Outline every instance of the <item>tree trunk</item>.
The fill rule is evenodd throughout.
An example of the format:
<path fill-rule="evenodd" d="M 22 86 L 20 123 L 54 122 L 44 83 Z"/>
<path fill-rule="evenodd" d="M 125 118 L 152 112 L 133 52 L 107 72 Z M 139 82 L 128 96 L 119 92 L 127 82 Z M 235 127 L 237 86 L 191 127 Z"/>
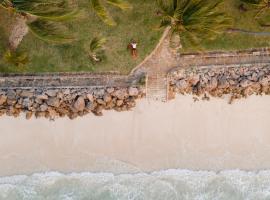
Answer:
<path fill-rule="evenodd" d="M 29 30 L 28 29 L 27 23 L 27 19 L 24 17 L 18 15 L 17 17 L 16 15 L 15 21 L 11 28 L 11 30 L 9 38 L 9 48 L 12 50 L 16 50 L 19 45 L 23 39 L 27 34 Z"/>

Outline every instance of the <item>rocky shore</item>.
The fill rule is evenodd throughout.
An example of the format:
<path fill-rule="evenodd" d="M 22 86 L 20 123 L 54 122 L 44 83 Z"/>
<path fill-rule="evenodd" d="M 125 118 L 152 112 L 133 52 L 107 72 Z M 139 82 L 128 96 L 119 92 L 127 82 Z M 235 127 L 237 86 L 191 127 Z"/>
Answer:
<path fill-rule="evenodd" d="M 126 87 L 122 88 L 116 87 L 109 87 L 111 88 L 77 89 L 33 89 L 29 90 L 23 89 L 14 89 L 0 90 L 0 116 L 5 115 L 17 117 L 23 112 L 26 116 L 27 120 L 34 116 L 37 118 L 44 117 L 50 119 L 67 116 L 71 119 L 91 113 L 99 116 L 103 115 L 102 111 L 105 110 L 127 111 L 134 107 L 136 104 L 135 100 L 145 96 L 144 88 L 138 87 Z"/>
<path fill-rule="evenodd" d="M 264 94 L 269 95 L 270 93 L 270 66 L 252 67 L 228 67 L 220 68 L 216 67 L 208 68 L 191 68 L 187 70 L 181 69 L 170 73 L 169 78 L 169 92 L 170 98 L 174 98 L 176 93 L 183 94 L 191 94 L 200 97 L 204 100 L 209 100 L 210 96 L 215 97 L 222 97 L 225 95 L 230 95 L 230 99 L 229 103 L 231 103 L 236 99 L 245 98 L 253 94 L 260 95 Z M 195 96 L 194 100 L 199 100 Z"/>

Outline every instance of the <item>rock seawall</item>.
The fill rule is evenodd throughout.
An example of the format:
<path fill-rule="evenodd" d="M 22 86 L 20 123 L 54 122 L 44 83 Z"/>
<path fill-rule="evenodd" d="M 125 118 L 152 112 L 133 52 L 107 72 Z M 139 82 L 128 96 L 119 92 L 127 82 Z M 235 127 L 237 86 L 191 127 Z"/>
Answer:
<path fill-rule="evenodd" d="M 169 74 L 169 94 L 172 99 L 177 93 L 182 94 L 190 94 L 198 96 L 202 96 L 202 100 L 209 100 L 209 96 L 216 97 L 221 97 L 225 95 L 230 95 L 230 99 L 229 103 L 231 103 L 236 99 L 245 98 L 253 94 L 260 95 L 264 94 L 269 95 L 270 93 L 270 66 L 268 65 L 257 67 L 222 67 L 224 68 L 219 67 L 197 68 L 181 69 L 174 71 Z"/>
<path fill-rule="evenodd" d="M 0 89 L 0 116 L 5 115 L 17 117 L 22 113 L 25 113 L 27 120 L 34 116 L 38 118 L 43 117 L 50 119 L 67 116 L 71 119 L 91 113 L 101 117 L 103 109 L 104 110 L 128 111 L 136 105 L 136 100 L 145 96 L 144 88 L 140 87 L 109 87 L 105 88 L 97 88 L 91 89 L 87 88 L 75 89 L 33 89 L 29 90 L 25 89 Z"/>

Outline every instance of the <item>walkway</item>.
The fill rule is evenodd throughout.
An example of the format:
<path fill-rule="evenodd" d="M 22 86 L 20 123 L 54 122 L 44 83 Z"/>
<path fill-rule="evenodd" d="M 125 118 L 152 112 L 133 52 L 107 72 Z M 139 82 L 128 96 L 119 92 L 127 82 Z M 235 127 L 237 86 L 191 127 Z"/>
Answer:
<path fill-rule="evenodd" d="M 255 64 L 270 63 L 270 49 L 267 48 L 263 49 L 245 50 L 241 51 L 227 52 L 211 52 L 200 54 L 178 54 L 170 48 L 169 34 L 169 29 L 166 29 L 159 43 L 156 48 L 139 66 L 134 69 L 132 73 L 134 74 L 143 72 L 147 74 L 146 98 L 153 100 L 162 101 L 164 102 L 168 100 L 168 87 L 167 74 L 175 68 L 183 68 L 203 66 L 209 66 L 207 67 L 216 66 L 240 65 L 249 64 Z"/>
<path fill-rule="evenodd" d="M 22 89 L 45 88 L 43 87 L 50 88 L 85 88 L 106 87 L 112 87 L 135 86 L 139 85 L 138 81 L 139 81 L 138 77 L 121 75 L 113 73 L 104 74 L 82 73 L 43 73 L 41 74 L 0 74 L 0 89 L 11 89 L 18 88 Z"/>

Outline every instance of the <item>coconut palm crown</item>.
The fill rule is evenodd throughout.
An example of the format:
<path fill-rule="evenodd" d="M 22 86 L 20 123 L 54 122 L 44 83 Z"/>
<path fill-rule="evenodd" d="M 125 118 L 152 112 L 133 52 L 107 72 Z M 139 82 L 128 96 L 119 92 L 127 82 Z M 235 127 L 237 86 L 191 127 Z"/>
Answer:
<path fill-rule="evenodd" d="M 217 10 L 219 6 L 223 1 L 221 0 L 156 0 L 157 4 L 161 10 L 160 12 L 161 16 L 161 22 L 160 27 L 170 26 L 172 35 L 177 34 L 179 35 L 183 44 L 188 43 L 191 45 L 198 46 L 200 42 L 204 40 L 215 39 L 217 35 L 222 33 L 231 25 L 231 20 L 223 13 Z"/>
<path fill-rule="evenodd" d="M 132 9 L 132 7 L 127 1 L 123 0 L 89 0 L 92 7 L 94 11 L 99 17 L 103 22 L 111 26 L 115 26 L 116 24 L 116 23 L 110 14 L 107 10 L 105 4 L 110 5 L 121 9 L 122 10 Z"/>
<path fill-rule="evenodd" d="M 270 9 L 270 0 L 241 0 L 241 1 L 255 6 L 258 11 L 257 12 L 255 16 L 255 18 L 259 18 L 261 15 L 261 14 Z"/>
<path fill-rule="evenodd" d="M 75 39 L 70 35 L 66 34 L 66 27 L 60 22 L 74 18 L 78 11 L 66 0 L 0 0 L 0 6 L 5 9 L 7 9 L 13 12 L 18 16 L 26 18 L 26 24 L 28 28 L 34 35 L 40 39 L 48 42 L 59 43 L 67 43 L 72 41 Z"/>

